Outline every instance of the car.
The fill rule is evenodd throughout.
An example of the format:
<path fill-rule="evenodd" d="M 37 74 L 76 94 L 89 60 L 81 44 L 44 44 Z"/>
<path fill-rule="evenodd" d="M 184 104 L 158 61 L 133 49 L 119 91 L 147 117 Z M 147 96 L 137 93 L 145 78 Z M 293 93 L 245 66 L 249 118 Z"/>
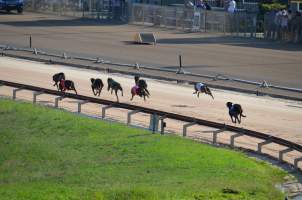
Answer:
<path fill-rule="evenodd" d="M 16 10 L 19 14 L 23 13 L 24 0 L 0 0 L 0 10 L 6 10 L 4 11 L 10 12 L 12 10 Z"/>

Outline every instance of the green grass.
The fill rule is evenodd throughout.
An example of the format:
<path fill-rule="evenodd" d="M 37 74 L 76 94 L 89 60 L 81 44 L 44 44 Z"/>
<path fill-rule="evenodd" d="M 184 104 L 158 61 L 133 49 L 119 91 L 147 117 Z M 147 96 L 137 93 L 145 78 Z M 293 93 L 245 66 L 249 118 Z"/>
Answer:
<path fill-rule="evenodd" d="M 147 131 L 128 127 L 121 124 L 103 122 L 99 120 L 82 117 L 66 112 L 29 104 L 0 99 L 0 200 L 27 199 L 48 199 L 53 200 L 74 199 L 207 199 L 258 199 L 283 199 L 283 194 L 275 188 L 275 184 L 281 182 L 286 173 L 268 164 L 249 158 L 242 153 L 229 150 L 216 148 L 176 136 L 153 134 Z"/>

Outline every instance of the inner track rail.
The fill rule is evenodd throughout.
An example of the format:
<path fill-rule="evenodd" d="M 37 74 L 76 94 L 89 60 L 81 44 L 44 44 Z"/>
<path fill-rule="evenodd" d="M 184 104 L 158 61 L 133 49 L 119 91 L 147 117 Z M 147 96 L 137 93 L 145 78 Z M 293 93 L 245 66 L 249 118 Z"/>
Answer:
<path fill-rule="evenodd" d="M 129 110 L 137 111 L 148 114 L 153 115 L 161 116 L 162 117 L 180 121 L 215 128 L 240 134 L 243 136 L 248 136 L 259 139 L 264 140 L 263 144 L 274 143 L 282 146 L 287 147 L 286 150 L 281 150 L 279 153 L 279 160 L 280 158 L 280 153 L 284 154 L 285 153 L 295 150 L 302 153 L 302 146 L 296 143 L 277 137 L 263 133 L 243 128 L 233 126 L 222 123 L 215 122 L 197 118 L 164 111 L 133 105 L 102 99 L 86 96 L 73 94 L 71 93 L 66 93 L 54 90 L 18 83 L 0 80 L 0 85 L 5 86 L 38 92 L 40 93 L 58 96 L 61 97 L 74 99 L 78 100 L 82 100 L 86 102 L 98 104 L 111 106 L 117 108 L 121 108 Z M 298 162 L 302 161 L 302 157 L 294 158 L 294 162 L 293 164 L 296 169 L 298 169 Z M 258 146 L 259 149 L 259 143 Z"/>

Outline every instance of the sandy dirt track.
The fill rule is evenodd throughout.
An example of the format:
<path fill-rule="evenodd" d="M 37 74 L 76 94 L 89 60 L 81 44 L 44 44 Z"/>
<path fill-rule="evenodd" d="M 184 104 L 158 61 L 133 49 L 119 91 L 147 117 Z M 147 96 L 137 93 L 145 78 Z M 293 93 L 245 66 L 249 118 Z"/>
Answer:
<path fill-rule="evenodd" d="M 92 77 L 101 77 L 105 82 L 108 77 L 112 77 L 116 80 L 121 83 L 124 89 L 124 96 L 119 98 L 121 102 L 133 104 L 196 117 L 213 121 L 230 124 L 230 121 L 225 103 L 229 101 L 240 103 L 243 107 L 244 112 L 248 118 L 243 118 L 241 127 L 259 131 L 276 136 L 280 137 L 302 144 L 302 104 L 298 102 L 281 100 L 264 97 L 257 97 L 255 96 L 218 90 L 213 91 L 216 100 L 212 100 L 210 96 L 202 95 L 198 98 L 192 94 L 193 90 L 191 87 L 184 85 L 177 85 L 173 83 L 161 82 L 147 79 L 149 89 L 152 97 L 145 102 L 140 98 L 136 96 L 132 102 L 130 100 L 130 89 L 134 84 L 133 77 L 109 74 L 102 74 L 98 72 L 90 70 L 81 70 L 64 66 L 50 65 L 28 61 L 14 59 L 6 57 L 0 57 L 0 79 L 54 89 L 56 88 L 52 86 L 52 74 L 59 72 L 65 72 L 66 78 L 74 81 L 79 94 L 92 96 L 89 79 Z M 100 98 L 115 100 L 115 96 L 106 91 L 107 82 L 105 86 Z M 99 110 L 99 108 L 94 109 Z"/>
<path fill-rule="evenodd" d="M 204 74 L 223 74 L 250 80 L 260 81 L 265 80 L 273 84 L 302 88 L 302 81 L 301 77 L 302 73 L 301 65 L 302 59 L 302 45 L 297 45 L 283 44 L 259 40 L 226 37 L 222 35 L 214 35 L 210 33 L 184 33 L 179 31 L 138 26 L 123 24 L 108 24 L 90 20 L 84 20 L 67 17 L 33 13 L 24 13 L 24 15 L 1 15 L 0 20 L 0 43 L 9 44 L 25 47 L 29 47 L 29 35 L 32 35 L 33 41 L 33 47 L 58 52 L 64 51 L 73 53 L 84 56 L 102 57 L 108 60 L 119 62 L 132 63 L 136 62 L 150 66 L 160 68 L 175 69 L 178 65 L 178 55 L 180 51 L 183 56 L 183 64 L 186 71 Z M 138 32 L 154 32 L 158 42 L 156 46 L 150 45 L 135 45 L 131 44 L 134 34 Z"/>

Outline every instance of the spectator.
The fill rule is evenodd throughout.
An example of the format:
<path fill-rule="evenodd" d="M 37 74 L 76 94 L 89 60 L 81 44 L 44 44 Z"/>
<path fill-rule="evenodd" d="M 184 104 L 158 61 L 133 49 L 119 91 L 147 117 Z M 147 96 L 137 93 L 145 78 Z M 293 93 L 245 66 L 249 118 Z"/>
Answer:
<path fill-rule="evenodd" d="M 297 30 L 297 42 L 302 42 L 302 16 L 300 12 L 297 12 L 297 19 L 298 23 Z"/>
<path fill-rule="evenodd" d="M 278 12 L 277 11 L 274 19 L 275 27 L 275 34 L 273 39 L 275 39 L 279 40 L 281 37 L 281 22 L 282 14 L 282 10 L 281 8 Z"/>
<path fill-rule="evenodd" d="M 114 18 L 114 19 L 119 20 L 120 20 L 121 12 L 121 0 L 113 0 L 112 4 L 114 13 L 113 12 Z"/>
<path fill-rule="evenodd" d="M 206 0 L 205 5 L 206 10 L 211 10 L 211 7 L 207 1 Z"/>
<path fill-rule="evenodd" d="M 198 8 L 205 9 L 206 8 L 204 3 L 203 0 L 197 0 L 196 3 L 196 7 Z"/>
<path fill-rule="evenodd" d="M 234 13 L 236 8 L 236 4 L 235 0 L 231 0 L 229 3 L 228 10 L 229 13 Z"/>
<path fill-rule="evenodd" d="M 194 3 L 192 1 L 188 0 L 185 2 L 185 7 L 187 8 L 191 8 L 189 9 L 194 8 Z"/>
<path fill-rule="evenodd" d="M 284 9 L 282 10 L 281 19 L 281 40 L 286 41 L 287 39 L 288 22 L 288 12 Z"/>

